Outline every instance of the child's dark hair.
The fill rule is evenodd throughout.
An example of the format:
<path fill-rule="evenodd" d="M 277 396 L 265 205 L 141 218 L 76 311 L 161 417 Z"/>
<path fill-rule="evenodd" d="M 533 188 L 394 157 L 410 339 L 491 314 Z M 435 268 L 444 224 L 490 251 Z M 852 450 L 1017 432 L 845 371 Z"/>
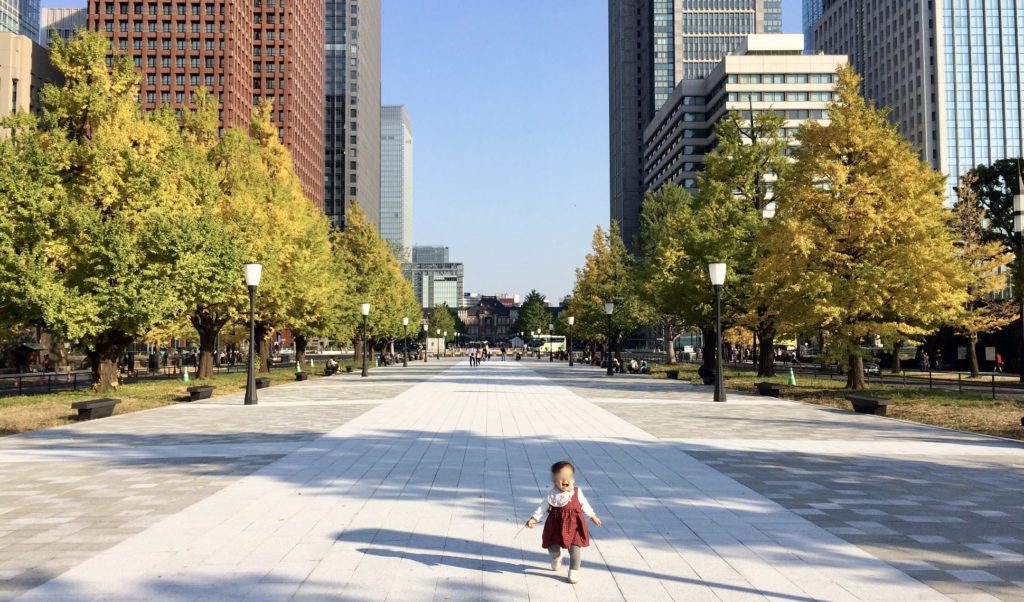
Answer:
<path fill-rule="evenodd" d="M 575 468 L 574 464 L 570 461 L 566 460 L 562 460 L 554 463 L 551 467 L 551 473 L 555 474 L 559 472 L 563 469 L 567 467 L 571 468 L 574 474 L 575 472 Z"/>

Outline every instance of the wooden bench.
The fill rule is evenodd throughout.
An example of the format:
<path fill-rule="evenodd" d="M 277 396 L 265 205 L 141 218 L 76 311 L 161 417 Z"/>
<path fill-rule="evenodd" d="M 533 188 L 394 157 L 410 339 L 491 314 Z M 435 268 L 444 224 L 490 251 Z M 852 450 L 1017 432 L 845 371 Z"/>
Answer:
<path fill-rule="evenodd" d="M 255 379 L 256 389 L 260 389 L 269 388 L 271 385 L 272 379 L 268 377 L 261 377 Z"/>
<path fill-rule="evenodd" d="M 887 406 L 891 404 L 891 400 L 867 396 L 855 395 L 847 395 L 846 399 L 850 401 L 855 412 L 859 413 L 886 416 Z"/>
<path fill-rule="evenodd" d="M 107 417 L 111 416 L 116 405 L 122 402 L 118 399 L 103 398 L 103 399 L 86 400 L 71 404 L 71 408 L 78 411 L 78 420 L 88 420 Z"/>
<path fill-rule="evenodd" d="M 187 389 L 190 397 L 189 401 L 192 402 L 205 399 L 209 399 L 212 395 L 214 388 L 215 387 L 207 385 L 205 386 L 199 386 L 191 387 Z"/>
<path fill-rule="evenodd" d="M 754 383 L 760 396 L 766 396 L 778 398 L 781 397 L 781 390 L 778 384 L 766 382 Z"/>

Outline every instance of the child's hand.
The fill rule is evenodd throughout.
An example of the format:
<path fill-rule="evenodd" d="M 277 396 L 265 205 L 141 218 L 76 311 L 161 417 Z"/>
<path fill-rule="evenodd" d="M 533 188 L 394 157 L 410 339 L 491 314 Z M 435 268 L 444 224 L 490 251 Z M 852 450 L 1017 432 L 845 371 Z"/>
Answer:
<path fill-rule="evenodd" d="M 602 522 L 600 518 L 595 515 L 591 517 L 590 517 L 592 522 L 599 527 L 602 526 Z"/>
<path fill-rule="evenodd" d="M 526 527 L 531 529 L 536 525 L 538 521 L 534 518 L 530 518 L 526 523 Z"/>

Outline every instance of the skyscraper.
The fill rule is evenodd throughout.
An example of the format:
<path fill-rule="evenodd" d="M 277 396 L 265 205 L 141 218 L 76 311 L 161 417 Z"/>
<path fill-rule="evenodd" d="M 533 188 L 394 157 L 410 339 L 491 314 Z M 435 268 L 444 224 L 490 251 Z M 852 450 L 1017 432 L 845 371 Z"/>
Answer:
<path fill-rule="evenodd" d="M 412 123 L 404 107 L 399 104 L 381 107 L 381 180 L 380 235 L 394 247 L 401 251 L 403 261 L 411 260 L 412 234 L 413 187 L 413 146 Z"/>
<path fill-rule="evenodd" d="M 267 100 L 272 106 L 271 118 L 284 144 L 290 151 L 305 194 L 317 207 L 323 204 L 323 50 L 322 7 L 319 3 L 234 0 L 207 0 L 204 4 L 150 0 L 117 3 L 107 0 L 88 0 L 89 29 L 103 33 L 111 40 L 111 53 L 130 56 L 140 74 L 140 99 L 143 109 L 150 110 L 164 106 L 180 108 L 189 106 L 200 87 L 210 91 L 220 101 L 222 127 L 243 126 L 249 123 L 253 105 Z"/>
<path fill-rule="evenodd" d="M 960 176 L 977 164 L 1021 156 L 1022 98 L 1024 91 L 1021 69 L 1024 62 L 1024 3 L 986 0 L 935 1 L 931 0 L 824 0 L 822 16 L 814 23 L 814 48 L 828 53 L 848 53 L 852 64 L 863 77 L 864 95 L 892 110 L 891 119 L 931 165 L 949 175 L 949 190 L 951 194 Z"/>
<path fill-rule="evenodd" d="M 802 22 L 805 44 L 805 50 L 809 52 L 813 50 L 814 46 L 813 41 L 813 33 L 814 25 L 821 16 L 823 11 L 823 6 L 824 0 L 804 0 L 802 8 Z"/>
<path fill-rule="evenodd" d="M 623 239 L 633 249 L 639 235 L 639 216 L 644 193 L 642 156 L 643 132 L 681 80 L 704 78 L 716 67 L 721 59 L 739 46 L 748 33 L 781 33 L 781 0 L 609 0 L 610 166 L 610 201 L 611 219 L 620 223 Z"/>
<path fill-rule="evenodd" d="M 0 0 L 0 32 L 14 33 L 27 36 L 34 41 L 38 38 L 40 11 L 40 0 Z"/>
<path fill-rule="evenodd" d="M 344 227 L 346 206 L 356 201 L 373 224 L 380 225 L 381 146 L 381 0 L 326 0 L 326 103 L 324 148 L 325 152 L 324 211 L 338 227 Z"/>

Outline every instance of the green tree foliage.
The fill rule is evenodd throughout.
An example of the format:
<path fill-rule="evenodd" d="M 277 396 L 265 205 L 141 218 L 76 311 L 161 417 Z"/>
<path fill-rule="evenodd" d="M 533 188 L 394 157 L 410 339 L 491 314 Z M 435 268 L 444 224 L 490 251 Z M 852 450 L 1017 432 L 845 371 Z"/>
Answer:
<path fill-rule="evenodd" d="M 765 252 L 759 242 L 761 232 L 769 225 L 764 213 L 775 200 L 774 182 L 785 174 L 790 165 L 786 153 L 788 142 L 780 133 L 786 120 L 773 112 L 754 113 L 747 122 L 734 112 L 717 126 L 718 146 L 706 157 L 705 168 L 698 176 L 699 193 L 694 200 L 694 228 L 691 232 L 692 244 L 690 254 L 705 261 L 726 261 L 731 276 L 723 320 L 728 324 L 745 326 L 756 332 L 760 343 L 759 376 L 769 377 L 775 374 L 773 350 L 776 331 L 776 318 L 773 301 L 775 291 L 754 281 L 753 274 Z"/>
<path fill-rule="evenodd" d="M 0 267 L 9 275 L 0 285 L 0 309 L 7 326 L 45 328 L 61 339 L 79 342 L 88 352 L 98 390 L 117 386 L 116 362 L 130 342 L 182 335 L 190 324 L 198 332 L 201 352 L 199 376 L 210 375 L 217 337 L 227 324 L 247 322 L 248 298 L 241 263 L 254 260 L 264 265 L 257 303 L 257 335 L 261 365 L 265 370 L 271 332 L 285 328 L 294 330 L 300 358 L 307 337 L 324 335 L 351 341 L 358 323 L 358 303 L 365 299 L 376 307 L 374 328 L 379 337 L 400 337 L 402 316 L 418 319 L 419 308 L 396 260 L 374 230 L 357 212 L 347 233 L 332 232 L 324 215 L 304 197 L 289 153 L 279 141 L 267 104 L 256 108 L 248 129 L 237 128 L 218 134 L 218 105 L 210 95 L 198 91 L 193 108 L 177 117 L 167 109 L 143 114 L 137 102 L 136 74 L 124 56 L 107 65 L 108 40 L 99 34 L 83 33 L 70 42 L 54 41 L 52 62 L 66 76 L 63 86 L 48 86 L 41 92 L 42 118 L 16 114 L 3 121 L 11 136 L 0 141 Z"/>
<path fill-rule="evenodd" d="M 699 299 L 693 294 L 703 289 L 697 281 L 702 275 L 685 251 L 683 242 L 691 235 L 693 197 L 682 188 L 669 182 L 656 192 L 648 193 L 642 206 L 641 219 L 642 261 L 636 265 L 638 283 L 665 333 L 667 363 L 675 363 L 674 345 L 679 336 L 689 328 L 706 326 L 703 322 L 707 317 L 707 298 Z"/>
<path fill-rule="evenodd" d="M 428 330 L 430 338 L 437 338 L 439 330 L 442 337 L 446 332 L 445 342 L 453 341 L 457 331 L 456 320 L 457 316 L 452 309 L 447 304 L 442 302 L 434 307 L 428 323 Z"/>
<path fill-rule="evenodd" d="M 527 340 L 531 340 L 533 332 L 539 331 L 546 333 L 552 315 L 548 308 L 546 297 L 534 289 L 530 291 L 524 299 L 520 307 L 517 319 L 514 323 L 511 330 L 516 333 L 522 332 Z"/>
<path fill-rule="evenodd" d="M 350 306 L 337 309 L 344 321 L 349 321 L 353 324 L 361 324 L 360 304 L 370 302 L 371 312 L 366 336 L 370 340 L 393 341 L 403 336 L 402 317 L 409 317 L 411 324 L 421 313 L 411 286 L 402 275 L 401 266 L 387 242 L 380 237 L 375 226 L 369 222 L 360 207 L 353 202 L 346 215 L 346 227 L 339 237 L 341 260 L 349 264 L 351 283 Z M 356 346 L 357 355 L 361 354 L 362 344 Z M 361 343 L 361 332 L 358 336 Z"/>
<path fill-rule="evenodd" d="M 609 343 L 617 350 L 623 338 L 645 324 L 650 324 L 654 316 L 650 306 L 643 297 L 633 264 L 633 259 L 623 243 L 617 223 L 613 222 L 608 233 L 599 227 L 594 231 L 592 252 L 587 255 L 584 267 L 578 269 L 570 310 L 577 319 L 577 331 L 580 339 Z M 615 302 L 615 308 L 612 316 L 611 341 L 608 341 L 607 319 L 604 307 L 606 301 Z"/>
<path fill-rule="evenodd" d="M 988 240 L 990 219 L 983 203 L 979 202 L 977 190 L 977 173 L 968 173 L 961 180 L 958 190 L 958 201 L 954 204 L 951 226 L 957 238 L 957 255 L 963 264 L 966 280 L 968 297 L 962 312 L 957 316 L 953 324 L 957 332 L 968 340 L 968 359 L 972 377 L 977 377 L 979 373 L 977 346 L 980 334 L 993 332 L 1010 324 L 1018 319 L 1017 300 L 1001 298 L 997 296 L 1008 287 L 1006 267 L 1013 261 L 1013 256 L 999 240 Z"/>
<path fill-rule="evenodd" d="M 958 194 L 966 187 L 971 191 L 973 201 L 983 208 L 989 219 L 986 239 L 1002 241 L 1008 250 L 1015 251 L 1016 242 L 1013 227 L 1014 195 L 1020 193 L 1019 183 L 1024 164 L 1024 158 L 998 160 L 990 165 L 978 165 L 969 172 L 970 178 L 962 178 Z"/>
<path fill-rule="evenodd" d="M 886 113 L 870 105 L 859 93 L 860 78 L 848 67 L 839 71 L 836 103 L 829 109 L 830 125 L 808 122 L 799 131 L 795 166 L 779 184 L 778 213 L 761 240 L 768 252 L 754 276 L 761 284 L 776 290 L 780 313 L 798 330 L 825 333 L 831 356 L 845 358 L 849 366 L 847 387 L 854 390 L 865 387 L 861 344 L 871 337 L 893 337 L 950 321 L 967 298 L 944 203 L 945 178 L 923 162 L 887 119 Z"/>
<path fill-rule="evenodd" d="M 7 289 L 0 304 L 16 308 L 15 317 L 27 323 L 41 323 L 64 340 L 79 340 L 89 353 L 95 386 L 103 391 L 117 385 L 116 363 L 126 347 L 137 335 L 183 314 L 185 300 L 176 280 L 188 271 L 188 257 L 182 257 L 183 241 L 199 234 L 186 223 L 202 213 L 200 208 L 178 188 L 172 166 L 178 132 L 175 124 L 161 115 L 142 115 L 137 105 L 136 77 L 127 59 L 118 59 L 110 69 L 105 62 L 109 41 L 97 34 L 82 34 L 70 43 L 56 41 L 51 50 L 52 64 L 65 75 L 63 87 L 48 85 L 40 92 L 43 120 L 17 119 L 8 125 L 15 131 L 5 145 L 2 181 L 12 187 L 32 181 L 29 192 L 13 196 L 2 190 L 0 211 L 15 215 L 14 227 L 19 229 L 28 221 L 42 222 L 17 239 L 18 246 L 5 250 L 9 277 L 21 283 L 19 291 Z"/>

